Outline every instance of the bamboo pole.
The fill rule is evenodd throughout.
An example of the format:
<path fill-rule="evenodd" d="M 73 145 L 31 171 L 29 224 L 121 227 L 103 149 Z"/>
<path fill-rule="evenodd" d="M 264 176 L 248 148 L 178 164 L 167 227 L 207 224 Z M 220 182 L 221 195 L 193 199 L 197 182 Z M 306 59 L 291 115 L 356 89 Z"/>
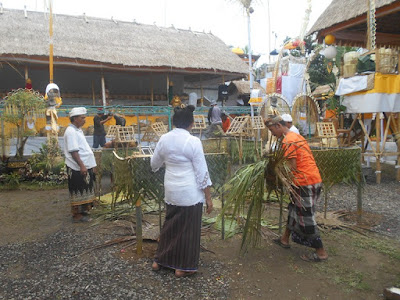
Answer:
<path fill-rule="evenodd" d="M 376 124 L 375 128 L 376 132 L 376 157 L 376 172 L 375 170 L 376 176 L 376 183 L 379 184 L 381 183 L 381 149 L 380 145 L 381 139 L 381 126 L 380 122 L 381 120 L 380 118 L 381 114 L 379 111 L 376 115 L 375 120 Z"/>
<path fill-rule="evenodd" d="M 49 82 L 52 83 L 53 83 L 53 26 L 52 7 L 52 0 L 50 0 L 49 3 L 50 14 L 49 15 L 49 36 L 50 40 L 49 51 Z"/>
<path fill-rule="evenodd" d="M 389 115 L 384 133 L 382 148 L 382 152 L 386 151 L 385 150 L 386 141 L 388 133 L 389 127 L 390 129 L 390 124 L 392 116 L 390 115 Z"/>
<path fill-rule="evenodd" d="M 279 201 L 279 231 L 278 231 L 280 235 L 282 234 L 282 230 L 283 214 L 283 188 L 282 186 L 280 190 Z"/>
<path fill-rule="evenodd" d="M 136 232 L 137 250 L 137 254 L 140 255 L 142 254 L 143 246 L 142 226 L 142 212 L 141 203 L 141 199 L 140 196 L 135 205 L 136 205 Z"/>

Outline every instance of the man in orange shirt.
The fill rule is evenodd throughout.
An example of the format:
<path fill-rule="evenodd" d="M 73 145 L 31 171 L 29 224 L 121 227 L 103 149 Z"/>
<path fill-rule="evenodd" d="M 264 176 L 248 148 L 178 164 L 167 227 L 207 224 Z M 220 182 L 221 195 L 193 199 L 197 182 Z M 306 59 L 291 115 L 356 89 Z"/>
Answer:
<path fill-rule="evenodd" d="M 321 195 L 322 181 L 319 171 L 307 142 L 301 135 L 291 131 L 285 125 L 285 121 L 279 116 L 272 116 L 265 121 L 265 124 L 274 136 L 281 139 L 287 160 L 294 176 L 293 181 L 295 186 L 294 191 L 290 196 L 292 198 L 288 208 L 289 209 L 286 229 L 281 238 L 273 241 L 284 248 L 290 248 L 289 239 L 291 234 L 293 241 L 302 245 L 314 248 L 315 252 L 302 255 L 301 259 L 312 262 L 319 262 L 327 259 L 328 255 L 322 244 L 315 218 L 315 206 Z"/>
<path fill-rule="evenodd" d="M 227 131 L 229 128 L 231 123 L 229 118 L 225 113 L 221 113 L 222 124 L 222 128 L 224 132 L 228 132 Z"/>

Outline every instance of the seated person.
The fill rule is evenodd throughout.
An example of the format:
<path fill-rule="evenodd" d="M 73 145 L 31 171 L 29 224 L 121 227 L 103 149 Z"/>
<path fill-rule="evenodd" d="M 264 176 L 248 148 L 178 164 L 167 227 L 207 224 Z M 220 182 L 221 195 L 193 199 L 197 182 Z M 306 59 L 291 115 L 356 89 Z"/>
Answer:
<path fill-rule="evenodd" d="M 231 124 L 230 119 L 225 113 L 221 113 L 222 124 L 222 128 L 224 132 L 228 132 L 227 131 L 229 128 Z"/>

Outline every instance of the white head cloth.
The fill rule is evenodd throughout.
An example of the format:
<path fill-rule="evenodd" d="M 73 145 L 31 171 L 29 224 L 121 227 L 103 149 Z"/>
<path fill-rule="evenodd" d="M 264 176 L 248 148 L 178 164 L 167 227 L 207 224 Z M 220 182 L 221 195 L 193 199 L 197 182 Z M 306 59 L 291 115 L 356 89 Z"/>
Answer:
<path fill-rule="evenodd" d="M 49 83 L 46 88 L 46 90 L 45 94 L 47 95 L 50 90 L 53 89 L 57 89 L 59 92 L 59 86 L 58 88 L 57 84 L 53 83 Z"/>
<path fill-rule="evenodd" d="M 292 122 L 293 120 L 291 115 L 289 114 L 284 114 L 280 117 L 282 117 L 283 121 L 288 122 Z"/>
<path fill-rule="evenodd" d="M 69 114 L 70 117 L 81 115 L 86 115 L 87 113 L 87 111 L 85 107 L 76 107 L 72 108 L 72 109 Z"/>

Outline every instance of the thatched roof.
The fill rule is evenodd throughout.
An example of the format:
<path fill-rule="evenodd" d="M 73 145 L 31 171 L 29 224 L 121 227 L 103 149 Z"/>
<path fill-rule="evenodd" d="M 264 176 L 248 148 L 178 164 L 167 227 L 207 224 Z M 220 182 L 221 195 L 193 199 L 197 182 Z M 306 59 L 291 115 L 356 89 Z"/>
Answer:
<path fill-rule="evenodd" d="M 190 71 L 206 73 L 246 74 L 248 70 L 247 65 L 218 38 L 210 33 L 195 32 L 171 28 L 161 28 L 154 25 L 148 25 L 126 22 L 79 16 L 54 15 L 54 60 L 59 64 L 63 63 L 71 65 L 83 62 L 95 65 L 114 65 L 125 68 L 162 71 L 163 70 L 188 72 Z M 20 59 L 44 60 L 49 54 L 49 18 L 48 14 L 36 12 L 28 12 L 26 19 L 22 10 L 4 10 L 4 14 L 0 14 L 0 58 L 18 57 Z"/>
<path fill-rule="evenodd" d="M 318 31 L 318 39 L 321 41 L 324 36 L 330 33 L 336 36 L 337 43 L 360 45 L 365 44 L 367 24 L 366 16 L 367 10 L 367 0 L 333 0 L 330 4 L 317 20 L 311 28 L 308 34 L 312 34 Z M 400 0 L 376 0 L 376 6 L 377 40 L 377 44 L 395 44 L 399 39 L 398 34 L 400 34 Z"/>
<path fill-rule="evenodd" d="M 250 82 L 248 81 L 243 81 L 239 80 L 237 81 L 231 81 L 231 82 L 228 87 L 228 91 L 230 95 L 231 94 L 235 92 L 237 89 L 238 94 L 241 95 L 249 95 L 250 93 Z M 264 90 L 258 82 L 254 81 L 253 84 L 253 89 L 259 89 L 264 91 Z"/>

